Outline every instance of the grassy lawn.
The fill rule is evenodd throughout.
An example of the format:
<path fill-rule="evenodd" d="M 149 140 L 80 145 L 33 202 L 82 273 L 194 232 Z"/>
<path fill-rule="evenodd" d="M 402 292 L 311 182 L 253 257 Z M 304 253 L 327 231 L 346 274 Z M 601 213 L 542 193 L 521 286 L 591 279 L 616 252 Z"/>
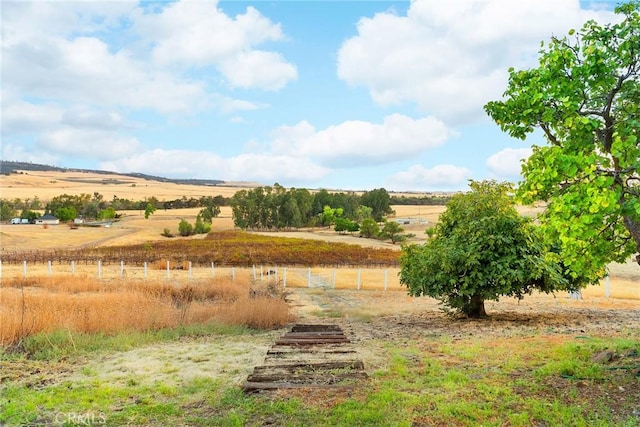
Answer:
<path fill-rule="evenodd" d="M 361 425 L 532 426 L 640 426 L 640 341 L 637 330 L 624 330 L 615 337 L 540 335 L 501 337 L 464 336 L 426 336 L 422 339 L 370 340 L 361 344 L 376 353 L 380 362 L 370 373 L 368 385 L 352 393 L 325 391 L 297 391 L 260 395 L 244 395 L 238 385 L 244 371 L 233 370 L 232 363 L 224 374 L 180 376 L 169 352 L 161 375 L 141 375 L 124 371 L 117 381 L 102 376 L 93 361 L 136 349 L 144 353 L 149 346 L 182 345 L 205 339 L 208 347 L 219 345 L 227 352 L 229 343 L 252 342 L 262 345 L 270 343 L 277 332 L 257 332 L 246 328 L 209 325 L 148 333 L 120 334 L 97 341 L 86 335 L 59 333 L 31 337 L 24 342 L 38 358 L 25 359 L 24 355 L 2 354 L 4 376 L 0 396 L 0 423 L 7 425 L 190 425 L 236 426 L 253 425 Z M 18 364 L 23 373 L 14 378 L 4 368 Z M 214 361 L 201 357 L 201 366 Z"/>

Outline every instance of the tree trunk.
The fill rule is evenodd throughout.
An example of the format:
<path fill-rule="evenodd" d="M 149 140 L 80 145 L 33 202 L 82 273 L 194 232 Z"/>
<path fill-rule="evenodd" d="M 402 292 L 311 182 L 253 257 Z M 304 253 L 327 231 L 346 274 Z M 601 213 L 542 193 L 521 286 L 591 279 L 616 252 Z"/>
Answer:
<path fill-rule="evenodd" d="M 636 261 L 640 266 L 640 223 L 633 221 L 630 216 L 623 216 L 625 226 L 634 240 L 636 244 L 636 249 L 639 254 L 636 257 Z"/>
<path fill-rule="evenodd" d="M 484 305 L 484 297 L 480 294 L 474 294 L 470 300 L 463 309 L 464 314 L 471 318 L 478 318 L 487 317 Z"/>

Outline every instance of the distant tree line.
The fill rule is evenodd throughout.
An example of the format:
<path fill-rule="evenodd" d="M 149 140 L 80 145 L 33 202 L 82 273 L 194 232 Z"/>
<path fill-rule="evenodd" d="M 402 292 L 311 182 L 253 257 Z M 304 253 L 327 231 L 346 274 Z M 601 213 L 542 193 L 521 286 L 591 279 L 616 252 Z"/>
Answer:
<path fill-rule="evenodd" d="M 359 195 L 353 192 L 343 192 L 331 193 L 324 189 L 313 194 L 307 190 L 294 188 L 286 189 L 277 183 L 272 186 L 259 187 L 249 190 L 241 190 L 234 194 L 229 203 L 232 209 L 234 225 L 243 230 L 284 230 L 315 226 L 336 226 L 336 231 L 358 231 L 355 225 L 361 221 L 369 218 L 381 222 L 384 217 L 393 213 L 390 207 L 390 197 L 387 191 L 383 188 L 371 190 Z"/>
<path fill-rule="evenodd" d="M 117 211 L 126 210 L 139 210 L 147 212 L 158 209 L 204 208 L 205 212 L 201 212 L 204 220 L 217 216 L 220 211 L 220 207 L 228 204 L 229 199 L 222 196 L 183 197 L 178 199 L 162 201 L 153 196 L 142 200 L 130 200 L 113 196 L 112 200 L 107 200 L 97 191 L 92 195 L 84 193 L 77 195 L 63 194 L 52 198 L 48 203 L 43 203 L 38 197 L 23 199 L 0 199 L 0 220 L 5 221 L 18 217 L 33 220 L 41 215 L 38 211 L 55 216 L 62 221 L 72 220 L 77 217 L 82 217 L 86 219 L 112 219 L 117 217 Z"/>

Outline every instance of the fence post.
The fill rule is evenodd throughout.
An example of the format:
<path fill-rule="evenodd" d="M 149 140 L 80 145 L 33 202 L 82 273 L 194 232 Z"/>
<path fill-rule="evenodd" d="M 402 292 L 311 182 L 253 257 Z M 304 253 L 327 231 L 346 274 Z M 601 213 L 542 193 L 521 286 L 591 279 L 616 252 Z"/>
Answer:
<path fill-rule="evenodd" d="M 121 260 L 120 265 L 120 277 L 123 278 L 124 274 L 124 261 Z"/>
<path fill-rule="evenodd" d="M 49 259 L 48 264 L 48 274 L 50 278 L 52 275 L 52 263 Z"/>
<path fill-rule="evenodd" d="M 252 268 L 253 268 L 253 279 L 255 282 L 257 278 L 256 271 L 255 263 Z"/>
<path fill-rule="evenodd" d="M 283 267 L 283 288 L 286 288 L 286 282 L 287 272 L 287 268 L 285 267 Z"/>
<path fill-rule="evenodd" d="M 25 259 L 23 262 L 23 278 L 26 278 L 27 276 L 27 262 Z"/>
<path fill-rule="evenodd" d="M 75 262 L 73 259 L 71 262 L 71 273 L 74 274 L 75 272 Z"/>
<path fill-rule="evenodd" d="M 192 277 L 192 262 L 190 261 L 188 262 L 189 270 L 189 279 L 193 278 Z"/>
<path fill-rule="evenodd" d="M 388 269 L 385 269 L 384 272 L 384 290 L 386 291 L 388 288 Z"/>
<path fill-rule="evenodd" d="M 357 290 L 360 290 L 361 284 L 361 269 L 357 269 Z"/>
<path fill-rule="evenodd" d="M 215 267 L 214 262 L 211 262 L 212 276 L 213 277 L 215 277 Z"/>
<path fill-rule="evenodd" d="M 308 267 L 307 282 L 307 287 L 310 288 L 311 286 L 311 269 L 312 268 Z"/>
<path fill-rule="evenodd" d="M 97 267 L 98 279 L 101 279 L 102 275 L 101 262 L 101 260 L 98 260 Z"/>
<path fill-rule="evenodd" d="M 336 270 L 334 267 L 332 277 L 332 285 L 333 289 L 336 289 Z"/>
<path fill-rule="evenodd" d="M 147 277 L 147 263 L 145 260 L 144 265 L 144 279 L 148 278 Z"/>
<path fill-rule="evenodd" d="M 263 275 L 263 267 L 261 264 L 260 269 L 260 280 L 262 281 L 264 280 Z"/>
<path fill-rule="evenodd" d="M 170 277 L 170 262 L 168 259 L 166 262 L 166 274 L 168 280 Z"/>

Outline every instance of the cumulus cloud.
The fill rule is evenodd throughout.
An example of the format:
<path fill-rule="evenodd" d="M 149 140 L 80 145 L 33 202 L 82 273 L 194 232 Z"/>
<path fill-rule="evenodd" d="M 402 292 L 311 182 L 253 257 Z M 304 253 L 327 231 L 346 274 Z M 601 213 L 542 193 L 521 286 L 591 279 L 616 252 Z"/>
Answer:
<path fill-rule="evenodd" d="M 565 34 L 569 26 L 580 27 L 587 19 L 614 20 L 612 12 L 582 10 L 578 1 L 498 0 L 456 0 L 449 2 L 418 0 L 412 2 L 405 16 L 392 11 L 379 13 L 370 18 L 362 18 L 357 24 L 357 35 L 345 41 L 338 51 L 337 73 L 340 78 L 353 85 L 367 87 L 374 101 L 384 106 L 401 104 L 407 102 L 417 104 L 421 109 L 450 122 L 462 123 L 484 115 L 482 107 L 486 102 L 500 97 L 506 84 L 507 70 L 510 66 L 525 67 L 533 65 L 541 40 L 546 40 L 553 34 Z"/>
<path fill-rule="evenodd" d="M 248 7 L 245 13 L 232 18 L 216 7 L 218 2 L 193 2 L 179 1 L 168 5 L 158 13 L 143 13 L 139 11 L 135 20 L 135 29 L 153 43 L 152 57 L 156 63 L 163 65 L 179 65 L 187 67 L 200 67 L 213 66 L 217 67 L 231 86 L 246 88 L 260 88 L 270 90 L 280 89 L 297 77 L 296 67 L 287 62 L 279 53 L 258 50 L 254 48 L 266 42 L 284 40 L 284 35 L 279 24 L 275 24 L 252 7 Z"/>
<path fill-rule="evenodd" d="M 436 165 L 432 168 L 426 168 L 421 165 L 414 165 L 404 171 L 399 172 L 389 178 L 387 184 L 388 189 L 400 191 L 404 190 L 411 191 L 427 191 L 450 190 L 458 190 L 466 187 L 467 181 L 471 178 L 472 174 L 470 170 L 466 168 L 450 164 Z"/>
<path fill-rule="evenodd" d="M 283 126 L 274 132 L 271 147 L 272 152 L 298 157 L 308 157 L 316 159 L 324 165 L 332 167 L 363 166 L 381 164 L 406 159 L 443 144 L 455 133 L 439 120 L 432 117 L 415 119 L 399 114 L 393 114 L 384 118 L 381 124 L 364 121 L 347 121 L 317 131 L 310 123 L 303 121 L 293 126 Z"/>
<path fill-rule="evenodd" d="M 40 148 L 53 153 L 71 155 L 78 157 L 86 157 L 95 158 L 101 160 L 119 158 L 129 155 L 137 151 L 141 148 L 141 144 L 136 138 L 101 129 L 85 129 L 70 127 L 62 127 L 48 132 L 44 132 L 38 137 L 37 142 Z"/>
<path fill-rule="evenodd" d="M 520 177 L 522 161 L 527 159 L 532 153 L 532 148 L 520 148 L 516 149 L 512 148 L 506 148 L 492 155 L 487 159 L 486 164 L 492 175 L 498 178 L 511 179 Z"/>
<path fill-rule="evenodd" d="M 254 181 L 264 183 L 271 183 L 281 180 L 294 180 L 298 182 L 310 184 L 326 176 L 331 171 L 306 159 L 301 159 L 284 155 L 262 154 L 242 154 L 226 158 L 205 151 L 197 152 L 185 150 L 170 150 L 156 149 L 139 153 L 129 157 L 101 163 L 101 168 L 121 172 L 129 172 L 133 171 L 165 176 L 172 176 L 196 178 L 211 178 L 212 171 L 215 171 L 216 177 L 227 181 Z"/>

